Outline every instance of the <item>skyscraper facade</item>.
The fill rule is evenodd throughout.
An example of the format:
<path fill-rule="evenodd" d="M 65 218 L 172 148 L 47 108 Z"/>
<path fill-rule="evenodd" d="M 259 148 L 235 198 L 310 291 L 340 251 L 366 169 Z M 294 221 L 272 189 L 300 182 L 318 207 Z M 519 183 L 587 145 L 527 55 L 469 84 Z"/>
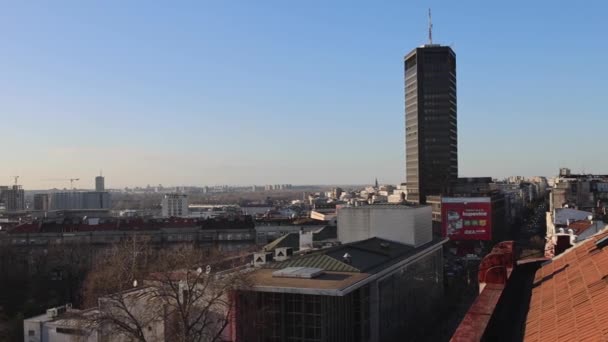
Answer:
<path fill-rule="evenodd" d="M 420 203 L 426 203 L 426 196 L 447 193 L 450 185 L 458 176 L 457 135 L 456 65 L 456 57 L 454 52 L 450 47 L 433 44 L 428 44 L 413 50 L 404 57 L 405 83 L 405 95 L 406 177 L 408 196 L 408 201 Z"/>
<path fill-rule="evenodd" d="M 0 186 L 0 203 L 5 210 L 9 212 L 20 211 L 25 209 L 25 195 L 24 191 L 20 185 L 15 185 L 11 186 Z"/>
<path fill-rule="evenodd" d="M 105 190 L 105 182 L 104 177 L 100 175 L 100 176 L 95 177 L 95 191 L 100 192 L 106 191 Z"/>

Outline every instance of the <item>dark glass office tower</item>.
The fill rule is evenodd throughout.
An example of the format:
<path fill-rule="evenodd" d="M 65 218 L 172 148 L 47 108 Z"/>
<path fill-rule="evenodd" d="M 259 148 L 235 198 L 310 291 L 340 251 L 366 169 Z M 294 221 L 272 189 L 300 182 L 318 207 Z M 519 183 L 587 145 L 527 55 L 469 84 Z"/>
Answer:
<path fill-rule="evenodd" d="M 456 61 L 455 53 L 450 47 L 430 44 L 415 49 L 404 57 L 405 77 L 406 163 L 406 178 L 408 194 L 408 200 L 420 203 L 426 203 L 426 196 L 448 193 L 450 184 L 458 178 L 457 139 Z"/>

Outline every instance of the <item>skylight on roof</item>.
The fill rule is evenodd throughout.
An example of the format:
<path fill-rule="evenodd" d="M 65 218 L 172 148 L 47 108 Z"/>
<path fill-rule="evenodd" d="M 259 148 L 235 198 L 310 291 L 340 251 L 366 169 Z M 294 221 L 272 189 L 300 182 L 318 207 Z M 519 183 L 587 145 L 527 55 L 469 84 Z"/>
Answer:
<path fill-rule="evenodd" d="M 318 277 L 320 275 L 324 274 L 324 270 L 320 268 L 304 267 L 288 267 L 283 269 L 275 271 L 272 274 L 273 277 L 294 278 L 299 278 L 310 279 Z"/>

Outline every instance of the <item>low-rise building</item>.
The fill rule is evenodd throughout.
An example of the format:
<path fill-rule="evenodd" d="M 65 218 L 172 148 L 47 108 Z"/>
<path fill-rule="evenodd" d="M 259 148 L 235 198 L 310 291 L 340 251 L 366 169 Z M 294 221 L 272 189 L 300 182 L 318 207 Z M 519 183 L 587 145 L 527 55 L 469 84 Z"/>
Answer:
<path fill-rule="evenodd" d="M 162 209 L 162 217 L 188 217 L 189 212 L 188 203 L 188 197 L 186 194 L 174 193 L 169 194 L 165 194 L 162 199 L 161 205 Z"/>
<path fill-rule="evenodd" d="M 392 204 L 374 204 L 376 205 L 352 206 L 341 207 L 338 211 L 338 240 L 345 243 L 368 239 L 374 237 L 378 237 L 413 246 L 418 246 L 426 243 L 432 240 L 431 211 L 431 207 L 424 205 Z"/>
<path fill-rule="evenodd" d="M 23 323 L 24 342 L 72 342 L 76 341 L 87 342 L 97 342 L 102 340 L 98 331 L 87 326 L 82 320 L 74 317 L 82 315 L 87 316 L 97 314 L 95 309 L 83 311 L 74 309 L 69 304 L 63 306 L 50 308 L 43 314 L 25 319 Z"/>
<path fill-rule="evenodd" d="M 237 310 L 233 327 L 238 341 L 288 341 L 292 340 L 345 342 L 370 341 L 390 341 L 405 337 L 410 340 L 424 340 L 424 332 L 432 328 L 443 293 L 443 275 L 442 246 L 445 240 L 433 240 L 416 247 L 375 237 L 289 258 L 276 262 L 262 262 L 260 268 L 251 273 L 251 288 L 239 292 L 236 297 Z"/>

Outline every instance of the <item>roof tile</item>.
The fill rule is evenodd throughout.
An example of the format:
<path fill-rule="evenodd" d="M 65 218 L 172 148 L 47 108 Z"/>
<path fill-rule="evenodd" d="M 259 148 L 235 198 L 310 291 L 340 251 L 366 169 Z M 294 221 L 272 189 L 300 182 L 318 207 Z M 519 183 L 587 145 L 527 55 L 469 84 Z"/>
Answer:
<path fill-rule="evenodd" d="M 567 341 L 608 341 L 608 323 L 608 247 L 597 249 L 595 245 L 596 241 L 608 235 L 608 230 L 603 230 L 594 236 L 571 248 L 548 264 L 541 267 L 536 273 L 534 283 L 526 325 L 525 341 L 546 341 L 550 340 Z"/>

